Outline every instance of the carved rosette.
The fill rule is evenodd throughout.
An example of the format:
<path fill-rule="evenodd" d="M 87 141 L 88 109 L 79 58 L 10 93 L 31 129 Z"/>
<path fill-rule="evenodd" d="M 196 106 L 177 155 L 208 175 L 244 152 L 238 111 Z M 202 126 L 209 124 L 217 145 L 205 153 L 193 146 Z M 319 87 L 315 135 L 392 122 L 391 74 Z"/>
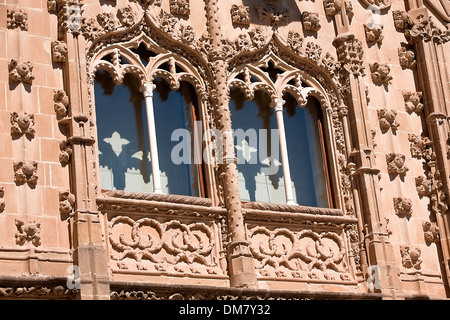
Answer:
<path fill-rule="evenodd" d="M 173 15 L 174 14 L 185 16 L 189 16 L 190 12 L 190 5 L 189 0 L 170 0 L 170 11 Z"/>
<path fill-rule="evenodd" d="M 52 50 L 52 61 L 55 63 L 63 63 L 66 61 L 68 52 L 67 45 L 65 42 L 61 41 L 53 41 L 51 46 Z"/>
<path fill-rule="evenodd" d="M 385 64 L 381 64 L 377 62 L 370 64 L 371 77 L 374 83 L 379 84 L 387 85 L 390 84 L 390 83 L 393 78 L 390 74 L 390 69 L 389 65 Z"/>
<path fill-rule="evenodd" d="M 19 60 L 13 59 L 9 62 L 8 66 L 9 76 L 9 80 L 12 82 L 20 82 L 28 84 L 32 84 L 32 83 L 35 78 L 36 77 L 32 74 L 33 66 L 31 62 L 22 62 Z"/>
<path fill-rule="evenodd" d="M 388 110 L 384 108 L 385 109 L 377 110 L 377 111 L 380 127 L 383 133 L 390 129 L 394 131 L 396 131 L 400 125 L 401 124 L 398 124 L 396 120 L 397 112 L 394 110 Z"/>
<path fill-rule="evenodd" d="M 423 261 L 421 259 L 421 251 L 418 247 L 403 246 L 399 249 L 401 249 L 402 264 L 404 268 L 409 269 L 414 269 L 419 270 L 421 269 L 421 265 Z"/>
<path fill-rule="evenodd" d="M 36 161 L 18 161 L 13 163 L 13 165 L 15 181 L 16 184 L 21 185 L 26 183 L 30 186 L 36 186 L 38 178 L 37 174 L 37 170 L 38 164 Z"/>
<path fill-rule="evenodd" d="M 415 112 L 417 113 L 421 112 L 423 108 L 423 104 L 421 102 L 422 96 L 422 92 L 415 92 L 405 91 L 403 92 L 403 96 L 405 103 L 405 110 L 409 113 Z"/>
<path fill-rule="evenodd" d="M 41 238 L 40 234 L 41 230 L 41 223 L 35 221 L 26 223 L 22 220 L 16 219 L 15 224 L 18 232 L 15 235 L 16 240 L 16 244 L 23 245 L 29 242 L 33 244 L 33 245 L 37 247 L 41 244 Z"/>
<path fill-rule="evenodd" d="M 397 153 L 390 153 L 386 155 L 387 166 L 387 170 L 389 174 L 396 175 L 404 176 L 409 169 L 406 167 L 405 162 L 405 156 L 401 154 Z"/>
<path fill-rule="evenodd" d="M 416 66 L 416 63 L 415 54 L 413 50 L 408 50 L 407 48 L 403 47 L 399 48 L 398 49 L 398 53 L 400 65 L 405 68 L 412 68 Z"/>
<path fill-rule="evenodd" d="M 369 43 L 376 43 L 380 45 L 382 44 L 382 39 L 383 41 L 384 37 L 382 33 L 384 26 L 379 24 L 375 24 L 371 23 L 372 24 L 364 24 L 364 28 L 366 37 L 366 41 Z"/>
<path fill-rule="evenodd" d="M 28 31 L 28 13 L 20 9 L 8 9 L 7 12 L 7 28 L 9 29 L 13 29 L 18 28 L 23 31 Z"/>
<path fill-rule="evenodd" d="M 405 198 L 400 198 L 398 197 L 393 199 L 395 212 L 397 216 L 404 217 L 408 217 L 408 218 L 412 216 L 412 203 L 411 199 Z"/>
<path fill-rule="evenodd" d="M 316 32 L 320 30 L 321 26 L 320 23 L 320 19 L 318 13 L 312 12 L 303 11 L 302 14 L 302 22 L 304 30 L 308 31 L 312 31 Z"/>
<path fill-rule="evenodd" d="M 59 208 L 61 216 L 62 215 L 71 215 L 75 204 L 75 197 L 69 190 L 59 191 L 59 198 L 60 204 Z"/>
<path fill-rule="evenodd" d="M 34 114 L 28 114 L 25 112 L 20 114 L 16 112 L 12 112 L 11 115 L 11 133 L 14 135 L 21 135 L 19 136 L 25 135 L 29 137 L 30 138 L 34 138 L 35 134 L 34 124 L 35 124 L 34 118 Z"/>
<path fill-rule="evenodd" d="M 248 6 L 240 5 L 233 4 L 230 13 L 231 13 L 232 21 L 235 24 L 248 26 L 251 22 L 250 15 L 250 10 Z"/>

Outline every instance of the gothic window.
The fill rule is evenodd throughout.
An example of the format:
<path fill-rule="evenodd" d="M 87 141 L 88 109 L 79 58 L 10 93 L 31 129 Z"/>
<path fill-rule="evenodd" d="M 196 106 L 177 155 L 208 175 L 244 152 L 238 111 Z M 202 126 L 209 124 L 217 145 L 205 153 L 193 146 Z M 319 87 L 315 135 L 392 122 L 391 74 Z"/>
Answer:
<path fill-rule="evenodd" d="M 156 54 L 150 54 L 142 44 L 138 49 L 128 56 L 126 49 L 121 49 L 126 53 L 120 53 L 116 50 L 112 54 L 106 55 L 97 64 L 95 75 L 94 90 L 99 160 L 99 182 L 102 190 L 121 190 L 135 192 L 175 194 L 201 197 L 206 196 L 202 167 L 201 118 L 199 111 L 200 107 L 196 91 L 183 68 L 176 63 L 173 57 L 163 59 Z M 153 70 L 148 67 L 152 63 Z M 178 74 L 182 75 L 175 79 Z"/>
<path fill-rule="evenodd" d="M 251 201 L 294 204 L 317 207 L 332 207 L 331 189 L 324 137 L 324 121 L 321 104 L 315 97 L 309 94 L 313 89 L 302 82 L 300 74 L 293 69 L 284 70 L 276 67 L 274 62 L 263 62 L 259 67 L 245 66 L 235 72 L 230 91 L 230 106 L 238 167 L 240 192 L 242 201 Z"/>

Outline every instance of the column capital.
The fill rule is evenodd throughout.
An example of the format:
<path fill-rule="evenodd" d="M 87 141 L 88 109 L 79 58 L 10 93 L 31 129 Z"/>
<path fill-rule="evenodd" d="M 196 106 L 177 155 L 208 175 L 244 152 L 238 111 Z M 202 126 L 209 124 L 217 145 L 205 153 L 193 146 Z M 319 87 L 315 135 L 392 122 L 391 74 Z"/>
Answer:
<path fill-rule="evenodd" d="M 275 105 L 274 107 L 276 112 L 278 111 L 282 111 L 283 109 L 283 105 L 284 107 L 285 100 L 281 98 L 276 98 L 274 101 Z"/>
<path fill-rule="evenodd" d="M 148 97 L 152 98 L 153 96 L 153 91 L 156 87 L 156 85 L 152 83 L 146 83 L 148 84 L 143 84 L 140 88 L 140 90 L 144 95 L 145 98 L 149 98 Z"/>

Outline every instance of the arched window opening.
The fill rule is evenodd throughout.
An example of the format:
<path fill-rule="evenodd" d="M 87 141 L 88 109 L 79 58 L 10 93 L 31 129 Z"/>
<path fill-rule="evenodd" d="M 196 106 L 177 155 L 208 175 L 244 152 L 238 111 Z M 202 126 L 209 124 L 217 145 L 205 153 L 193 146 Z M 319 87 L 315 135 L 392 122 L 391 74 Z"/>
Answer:
<path fill-rule="evenodd" d="M 323 119 L 320 103 L 313 97 L 308 98 L 306 105 L 300 107 L 295 99 L 291 94 L 285 93 L 280 104 L 274 103 L 268 94 L 261 90 L 255 91 L 253 101 L 246 100 L 243 91 L 234 87 L 230 90 L 230 107 L 238 166 L 241 201 L 252 201 L 278 203 L 295 203 L 300 205 L 326 208 L 334 206 L 331 195 L 323 127 Z M 286 156 L 283 160 L 283 148 L 286 148 Z M 281 112 L 281 120 L 277 112 Z M 277 109 L 281 104 L 283 108 Z"/>
<path fill-rule="evenodd" d="M 201 126 L 198 122 L 198 102 L 195 90 L 192 85 L 186 82 L 181 82 L 179 91 L 171 90 L 167 82 L 157 77 L 154 82 L 155 88 L 153 96 L 154 129 L 157 146 L 156 154 L 152 155 L 150 151 L 149 126 L 145 97 L 141 91 L 142 87 L 139 79 L 131 74 L 126 74 L 121 85 L 116 85 L 108 72 L 100 70 L 96 72 L 94 88 L 96 105 L 97 130 L 99 149 L 100 185 L 102 190 L 121 190 L 133 192 L 155 192 L 153 181 L 155 175 L 152 171 L 151 161 L 156 159 L 159 163 L 159 177 L 161 181 L 161 192 L 173 194 L 193 196 L 206 196 L 201 163 Z"/>

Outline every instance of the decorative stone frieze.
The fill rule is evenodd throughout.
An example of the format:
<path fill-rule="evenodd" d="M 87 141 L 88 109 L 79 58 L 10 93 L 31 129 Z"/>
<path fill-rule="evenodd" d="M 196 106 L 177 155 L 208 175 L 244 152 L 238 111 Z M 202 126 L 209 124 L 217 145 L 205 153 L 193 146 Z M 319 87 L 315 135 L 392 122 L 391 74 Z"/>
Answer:
<path fill-rule="evenodd" d="M 381 64 L 377 62 L 370 64 L 371 77 L 374 83 L 379 84 L 387 85 L 390 84 L 390 83 L 393 78 L 390 74 L 390 69 L 389 65 L 385 64 Z"/>
<path fill-rule="evenodd" d="M 405 68 L 412 68 L 416 66 L 416 63 L 415 54 L 413 50 L 408 50 L 407 48 L 403 47 L 399 48 L 398 49 L 399 61 L 401 66 Z"/>
<path fill-rule="evenodd" d="M 250 9 L 248 6 L 240 5 L 233 4 L 230 13 L 231 13 L 232 21 L 235 24 L 248 26 L 251 22 L 250 13 Z"/>
<path fill-rule="evenodd" d="M 406 167 L 405 162 L 406 157 L 404 155 L 397 153 L 390 153 L 386 155 L 387 167 L 388 173 L 393 175 L 397 175 L 404 176 L 409 169 Z"/>
<path fill-rule="evenodd" d="M 35 134 L 34 124 L 35 124 L 34 116 L 33 114 L 29 114 L 25 112 L 20 114 L 16 112 L 12 112 L 11 115 L 11 133 L 14 135 L 18 135 L 20 136 L 25 135 L 30 138 L 34 138 Z"/>
<path fill-rule="evenodd" d="M 302 14 L 302 22 L 304 30 L 309 31 L 315 31 L 315 32 L 319 31 L 321 27 L 318 13 L 312 12 L 303 11 Z"/>
<path fill-rule="evenodd" d="M 372 24 L 364 24 L 364 28 L 366 37 L 366 41 L 369 43 L 376 43 L 380 45 L 382 44 L 382 39 L 383 41 L 384 37 L 382 33 L 384 26 L 380 24 L 376 24 L 370 23 Z"/>
<path fill-rule="evenodd" d="M 405 109 L 408 113 L 412 113 L 414 112 L 418 113 L 422 111 L 423 107 L 423 105 L 421 102 L 422 96 L 422 92 L 417 92 L 403 91 L 403 96 L 405 104 Z"/>
<path fill-rule="evenodd" d="M 52 50 L 52 61 L 55 63 L 63 63 L 66 61 L 68 52 L 67 49 L 67 45 L 65 42 L 61 41 L 53 41 L 51 46 Z"/>
<path fill-rule="evenodd" d="M 41 244 L 41 234 L 40 236 L 41 228 L 41 223 L 33 221 L 34 222 L 27 222 L 27 223 L 22 220 L 16 219 L 15 224 L 18 231 L 15 235 L 16 240 L 16 244 L 20 245 L 20 246 L 24 245 L 29 242 L 33 244 L 33 245 L 37 247 Z"/>
<path fill-rule="evenodd" d="M 385 109 L 377 110 L 377 111 L 380 127 L 383 133 L 390 129 L 394 131 L 396 131 L 400 125 L 396 120 L 397 112 L 394 110 L 388 110 L 384 108 Z"/>
<path fill-rule="evenodd" d="M 38 178 L 37 171 L 38 163 L 35 161 L 16 161 L 13 165 L 15 181 L 16 185 L 21 185 L 26 183 L 30 186 L 36 186 Z"/>
<path fill-rule="evenodd" d="M 28 13 L 20 9 L 8 9 L 7 12 L 7 28 L 10 29 L 20 28 L 22 31 L 28 31 Z"/>
<path fill-rule="evenodd" d="M 395 212 L 398 216 L 403 217 L 411 217 L 412 215 L 412 203 L 411 199 L 407 198 L 400 198 L 398 197 L 393 199 Z"/>
<path fill-rule="evenodd" d="M 32 83 L 35 78 L 35 77 L 32 72 L 33 68 L 33 64 L 30 62 L 22 62 L 19 60 L 13 59 L 9 62 L 8 66 L 9 76 L 9 80 L 12 82 L 20 82 L 28 84 L 32 84 Z"/>
<path fill-rule="evenodd" d="M 20 285 L 15 286 L 11 285 L 6 285 L 0 286 L 0 297 L 3 297 L 7 299 L 59 299 L 69 299 L 71 300 L 76 299 L 78 294 L 79 294 L 79 290 L 75 289 L 67 289 L 64 282 L 64 286 L 63 284 L 54 285 L 52 284 L 44 285 L 40 284 Z"/>
<path fill-rule="evenodd" d="M 402 246 L 401 249 L 402 264 L 404 268 L 409 269 L 414 269 L 419 270 L 421 269 L 421 265 L 423 261 L 421 259 L 421 251 L 419 248 L 415 247 L 406 246 Z"/>

